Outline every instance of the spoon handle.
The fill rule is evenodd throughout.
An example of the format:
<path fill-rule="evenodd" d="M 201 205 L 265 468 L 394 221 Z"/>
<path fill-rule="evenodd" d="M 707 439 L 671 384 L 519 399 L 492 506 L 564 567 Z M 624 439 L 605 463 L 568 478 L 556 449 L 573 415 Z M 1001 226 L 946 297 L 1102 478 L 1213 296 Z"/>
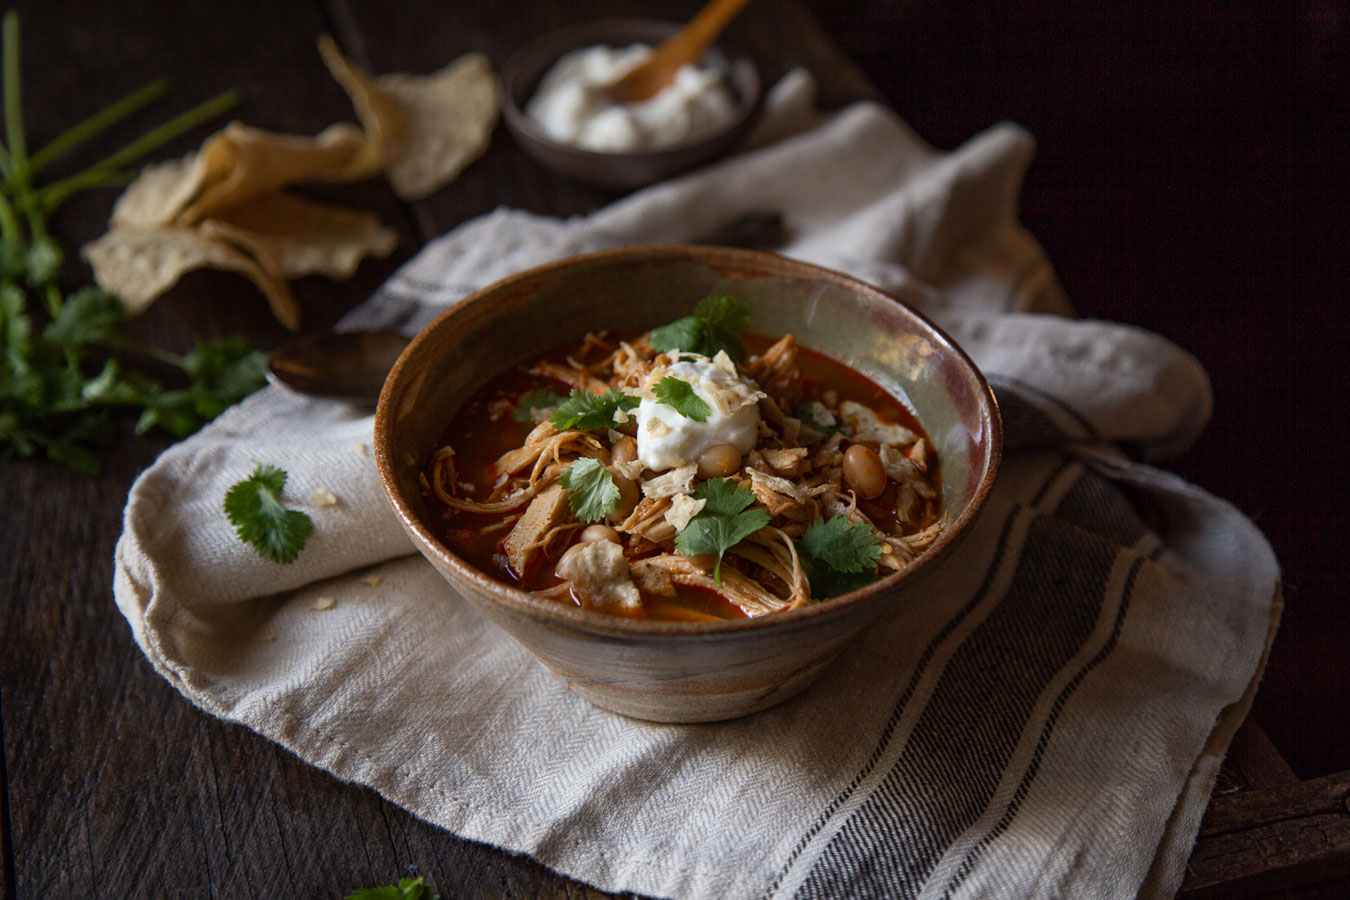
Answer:
<path fill-rule="evenodd" d="M 607 92 L 615 102 L 626 103 L 644 100 L 652 96 L 669 83 L 680 66 L 698 58 L 706 47 L 714 40 L 747 4 L 750 0 L 711 0 L 679 31 L 658 45 L 647 60 L 608 87 Z"/>

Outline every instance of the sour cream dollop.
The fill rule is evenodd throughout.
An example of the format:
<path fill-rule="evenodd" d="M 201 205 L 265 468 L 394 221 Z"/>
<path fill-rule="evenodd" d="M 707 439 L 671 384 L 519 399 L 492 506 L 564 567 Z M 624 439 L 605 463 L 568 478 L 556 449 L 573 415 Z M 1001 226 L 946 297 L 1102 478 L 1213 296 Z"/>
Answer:
<path fill-rule="evenodd" d="M 535 94 L 526 105 L 524 112 L 556 141 L 599 152 L 624 152 L 662 149 L 700 139 L 728 127 L 735 117 L 735 103 L 719 71 L 687 64 L 679 69 L 673 82 L 647 101 L 629 104 L 613 104 L 603 88 L 648 58 L 652 48 L 642 43 L 623 48 L 597 46 L 572 51 L 560 58 L 543 78 Z"/>
<path fill-rule="evenodd" d="M 692 354 L 682 354 L 679 360 L 652 371 L 642 389 L 642 399 L 636 411 L 638 457 L 648 469 L 658 472 L 694 463 L 706 448 L 720 444 L 732 444 L 744 455 L 757 444 L 760 415 L 757 401 L 765 395 L 752 383 L 739 377 L 730 358 L 720 352 L 714 360 Z M 696 395 L 711 407 L 705 422 L 698 422 L 683 415 L 672 407 L 657 400 L 652 392 L 656 384 L 664 377 L 674 377 L 689 384 Z"/>

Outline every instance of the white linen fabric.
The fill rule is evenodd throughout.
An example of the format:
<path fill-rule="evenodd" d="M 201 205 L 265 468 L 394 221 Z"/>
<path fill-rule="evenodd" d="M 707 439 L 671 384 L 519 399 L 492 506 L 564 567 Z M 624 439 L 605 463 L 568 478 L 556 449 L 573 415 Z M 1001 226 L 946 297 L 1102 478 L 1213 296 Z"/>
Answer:
<path fill-rule="evenodd" d="M 1006 460 L 983 516 L 919 603 L 864 634 L 808 692 L 776 708 L 742 720 L 690 727 L 628 721 L 585 704 L 460 599 L 412 548 L 382 496 L 370 451 L 371 415 L 269 386 L 165 454 L 131 488 L 116 560 L 115 598 L 154 668 L 201 709 L 251 728 L 342 779 L 367 784 L 416 815 L 466 837 L 531 855 L 549 867 L 603 889 L 678 898 L 1167 896 L 1176 890 L 1224 749 L 1247 710 L 1279 612 L 1278 566 L 1265 539 L 1235 508 L 1168 474 L 1125 459 L 1115 441 L 1159 455 L 1186 448 L 1210 414 L 1209 382 L 1195 360 L 1168 341 L 1127 326 L 1074 319 L 1042 250 L 1017 222 L 1017 194 L 1033 143 L 1017 126 L 998 125 L 950 154 L 933 151 L 884 107 L 860 103 L 826 118 L 812 112 L 810 77 L 798 72 L 776 88 L 752 148 L 711 168 L 634 194 L 589 216 L 563 221 L 501 209 L 431 242 L 345 324 L 416 327 L 467 293 L 507 274 L 582 250 L 690 240 L 745 212 L 781 210 L 792 234 L 782 253 L 847 271 L 883 286 L 930 314 L 968 350 L 996 387 L 1007 429 Z M 267 563 L 235 537 L 220 508 L 225 491 L 259 460 L 287 469 L 287 501 L 312 516 L 316 531 L 294 565 Z M 339 499 L 329 507 L 309 500 L 322 487 Z"/>

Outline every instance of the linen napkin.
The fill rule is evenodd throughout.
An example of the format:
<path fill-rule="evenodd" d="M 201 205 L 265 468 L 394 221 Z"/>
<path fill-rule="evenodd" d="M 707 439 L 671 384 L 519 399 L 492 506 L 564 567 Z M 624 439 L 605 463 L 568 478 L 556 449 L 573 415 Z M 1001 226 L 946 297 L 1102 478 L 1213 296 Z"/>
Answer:
<path fill-rule="evenodd" d="M 997 388 L 1008 444 L 998 483 L 973 531 L 916 602 L 866 632 L 806 693 L 771 710 L 729 723 L 657 726 L 604 713 L 569 693 L 526 653 L 470 609 L 412 549 L 381 494 L 369 448 L 372 417 L 348 407 L 267 387 L 163 455 L 131 488 L 116 559 L 115 598 L 154 668 L 202 710 L 252 728 L 340 778 L 366 784 L 418 816 L 468 838 L 508 848 L 602 889 L 677 898 L 1073 896 L 1167 896 L 1176 890 L 1223 752 L 1248 708 L 1279 611 L 1278 568 L 1266 541 L 1236 509 L 1166 473 L 1126 460 L 1112 445 L 1121 440 L 1158 455 L 1183 449 L 1203 426 L 1211 408 L 1208 381 L 1194 358 L 1139 328 L 1074 319 L 1042 250 L 1017 221 L 1017 195 L 1033 142 L 1019 127 L 999 124 L 950 154 L 932 150 L 888 110 L 865 102 L 824 118 L 812 110 L 810 77 L 798 72 L 776 88 L 752 149 L 703 171 L 635 194 L 590 216 L 561 221 L 504 208 L 433 241 L 346 322 L 415 329 L 448 304 L 501 276 L 573 253 L 628 244 L 687 241 L 747 211 L 781 210 L 793 236 L 782 252 L 867 278 L 928 312 L 970 352 Z M 220 508 L 225 490 L 260 460 L 288 470 L 287 501 L 311 515 L 316 531 L 296 563 L 264 562 L 235 538 Z"/>

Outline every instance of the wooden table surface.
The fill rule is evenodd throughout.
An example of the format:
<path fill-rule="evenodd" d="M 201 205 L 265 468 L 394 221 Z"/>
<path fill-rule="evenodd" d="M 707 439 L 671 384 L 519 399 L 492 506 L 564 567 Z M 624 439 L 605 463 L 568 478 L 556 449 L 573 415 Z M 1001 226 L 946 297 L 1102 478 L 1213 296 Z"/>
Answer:
<path fill-rule="evenodd" d="M 1309 4 L 1277 22 L 1263 6 L 1177 15 L 1159 1 L 1126 14 L 1094 2 L 1024 13 L 952 10 L 944 3 L 774 1 L 752 4 L 728 35 L 757 58 L 769 80 L 799 62 L 816 72 L 826 105 L 881 95 L 943 147 L 1003 117 L 1021 121 L 1040 137 L 1042 153 L 1028 180 L 1024 217 L 1049 250 L 1082 312 L 1151 326 L 1193 350 L 1212 372 L 1219 398 L 1211 431 L 1175 466 L 1256 516 L 1285 562 L 1291 610 L 1251 725 L 1241 732 L 1195 854 L 1188 889 L 1195 896 L 1235 896 L 1311 883 L 1310 896 L 1343 896 L 1350 867 L 1350 740 L 1346 740 L 1346 616 L 1341 606 L 1344 463 L 1326 428 L 1341 407 L 1343 264 L 1314 244 L 1333 220 L 1334 130 L 1305 107 L 1332 96 L 1345 56 L 1326 47 L 1345 27 L 1330 4 Z M 523 858 L 463 840 L 417 820 L 364 788 L 341 783 L 249 731 L 202 715 L 150 669 L 111 600 L 112 553 L 129 484 L 168 443 L 132 437 L 126 422 L 99 475 L 87 478 L 42 462 L 5 462 L 1 476 L 4 657 L 0 658 L 1 891 L 12 897 L 330 897 L 419 871 L 447 897 L 601 897 Z M 527 4 L 282 0 L 259 6 L 141 1 L 107 5 L 45 0 L 20 4 L 30 145 L 155 77 L 171 76 L 175 89 L 144 123 L 234 86 L 245 94 L 237 117 L 262 128 L 308 135 L 352 115 L 349 101 L 320 64 L 313 38 L 331 31 L 350 56 L 374 71 L 428 71 L 469 50 L 484 50 L 498 66 L 521 41 L 570 21 L 647 11 L 650 5 L 616 0 L 551 0 Z M 309 278 L 297 284 L 307 330 L 330 326 L 430 237 L 503 204 L 561 216 L 592 210 L 608 199 L 536 168 L 499 130 L 488 152 L 451 187 L 420 203 L 401 204 L 380 180 L 340 188 L 331 195 L 377 211 L 401 233 L 399 250 L 342 284 Z M 224 274 L 194 273 L 131 327 L 135 337 L 183 351 L 197 337 L 241 332 L 265 348 L 286 337 L 249 284 Z M 102 232 L 113 198 L 111 191 L 78 199 L 57 217 L 52 228 L 72 248 Z M 1256 112 L 1224 92 L 1234 84 L 1262 93 Z M 684 18 L 699 4 L 673 0 L 660 13 Z M 183 153 L 205 136 L 201 131 L 162 152 Z M 71 282 L 89 276 L 75 263 Z"/>

